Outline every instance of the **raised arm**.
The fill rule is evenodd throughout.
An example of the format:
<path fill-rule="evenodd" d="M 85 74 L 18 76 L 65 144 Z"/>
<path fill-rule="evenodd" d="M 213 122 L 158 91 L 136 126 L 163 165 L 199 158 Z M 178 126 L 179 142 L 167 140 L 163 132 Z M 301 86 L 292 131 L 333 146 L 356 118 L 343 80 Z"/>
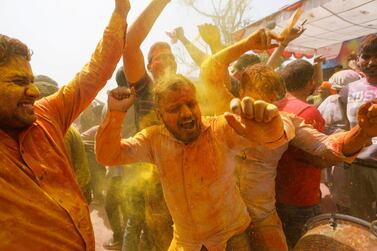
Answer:
<path fill-rule="evenodd" d="M 220 31 L 218 27 L 214 25 L 210 24 L 203 24 L 198 26 L 199 33 L 204 42 L 206 42 L 209 46 L 211 50 L 212 54 L 214 54 L 226 47 L 226 46 L 222 44 L 221 39 Z"/>
<path fill-rule="evenodd" d="M 231 86 L 228 69 L 229 65 L 247 51 L 254 49 L 259 49 L 261 50 L 271 48 L 278 45 L 271 44 L 271 39 L 280 40 L 280 37 L 269 30 L 265 29 L 260 29 L 244 39 L 219 51 L 204 61 L 201 67 L 201 78 L 207 89 L 212 92 L 215 92 L 214 98 L 218 98 L 218 102 L 215 102 L 215 109 L 224 112 L 228 110 L 228 104 L 233 97 L 227 89 Z"/>
<path fill-rule="evenodd" d="M 93 100 L 106 83 L 111 77 L 122 54 L 122 50 L 124 45 L 124 39 L 126 27 L 126 18 L 130 8 L 129 0 L 115 0 L 115 8 L 109 23 L 89 62 L 82 69 L 68 84 L 64 86 L 54 95 L 40 101 L 40 107 L 45 115 L 52 114 L 52 118 L 57 120 L 56 122 L 61 128 L 64 133 L 71 124 L 78 116 Z"/>
<path fill-rule="evenodd" d="M 302 26 L 298 27 L 300 28 L 295 28 L 291 29 L 283 41 L 280 42 L 278 47 L 277 47 L 269 58 L 266 64 L 272 68 L 274 69 L 278 67 L 280 64 L 280 60 L 281 56 L 286 48 L 290 42 L 299 37 L 305 30 L 306 29 Z"/>
<path fill-rule="evenodd" d="M 99 163 L 110 166 L 139 162 L 152 162 L 149 152 L 150 145 L 147 141 L 144 131 L 137 134 L 133 137 L 128 139 L 121 139 L 121 129 L 123 121 L 127 111 L 133 104 L 135 97 L 135 92 L 132 88 L 131 90 L 125 87 L 119 87 L 109 92 L 108 97 L 108 111 L 97 132 L 96 139 L 96 156 Z"/>
<path fill-rule="evenodd" d="M 313 155 L 319 156 L 333 164 L 340 162 L 351 162 L 362 149 L 366 145 L 371 142 L 371 138 L 377 136 L 377 99 L 361 106 L 358 112 L 358 125 L 357 125 L 349 131 L 338 133 L 328 136 L 317 131 L 313 128 L 305 124 L 302 119 L 296 117 L 292 119 L 296 125 L 296 136 L 292 142 L 293 145 Z"/>
<path fill-rule="evenodd" d="M 127 80 L 131 83 L 135 83 L 145 76 L 146 72 L 145 64 L 143 55 L 140 47 L 143 42 L 150 31 L 153 25 L 162 11 L 165 7 L 171 0 L 152 0 L 150 3 L 138 17 L 129 29 L 127 33 L 126 44 L 123 55 L 124 70 Z"/>
<path fill-rule="evenodd" d="M 209 56 L 194 45 L 194 44 L 185 37 L 183 28 L 181 27 L 179 27 L 175 29 L 176 36 L 178 40 L 182 43 L 188 52 L 190 56 L 196 64 L 200 67 L 203 62 L 203 61 Z"/>

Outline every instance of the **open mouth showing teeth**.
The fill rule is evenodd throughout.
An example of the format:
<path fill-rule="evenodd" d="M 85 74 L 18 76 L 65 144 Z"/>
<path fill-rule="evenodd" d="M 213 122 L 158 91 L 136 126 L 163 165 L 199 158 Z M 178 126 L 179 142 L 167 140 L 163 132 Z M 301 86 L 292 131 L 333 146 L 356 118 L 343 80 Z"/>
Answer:
<path fill-rule="evenodd" d="M 187 129 L 193 129 L 195 125 L 195 120 L 188 120 L 190 121 L 186 121 L 182 122 L 179 124 L 182 128 Z"/>
<path fill-rule="evenodd" d="M 22 103 L 20 104 L 19 105 L 19 106 L 27 108 L 33 108 L 33 104 L 29 103 Z"/>

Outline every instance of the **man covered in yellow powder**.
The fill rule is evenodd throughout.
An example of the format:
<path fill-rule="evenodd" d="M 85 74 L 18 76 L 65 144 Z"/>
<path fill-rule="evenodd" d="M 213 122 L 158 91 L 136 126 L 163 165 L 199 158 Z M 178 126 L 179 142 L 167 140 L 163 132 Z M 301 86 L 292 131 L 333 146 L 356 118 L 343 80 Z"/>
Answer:
<path fill-rule="evenodd" d="M 127 89 L 118 88 L 110 92 L 108 99 L 109 112 L 98 130 L 96 150 L 98 160 L 102 163 L 108 165 L 113 165 L 137 162 L 147 162 L 154 163 L 158 168 L 166 202 L 174 223 L 174 236 L 169 250 L 214 250 L 250 250 L 247 236 L 244 232 L 250 223 L 250 218 L 236 186 L 234 175 L 234 157 L 236 153 L 245 148 L 257 144 L 261 144 L 272 148 L 277 147 L 287 142 L 287 137 L 280 117 L 275 106 L 262 101 L 257 103 L 246 97 L 239 103 L 240 116 L 228 113 L 223 116 L 203 118 L 197 102 L 195 87 L 189 80 L 179 74 L 168 78 L 156 85 L 154 94 L 157 114 L 163 124 L 147 128 L 138 133 L 133 137 L 126 139 L 120 139 L 121 122 L 134 99 L 134 92 Z"/>
<path fill-rule="evenodd" d="M 64 136 L 73 121 L 92 101 L 111 76 L 122 54 L 126 24 L 125 20 L 130 8 L 129 0 L 115 0 L 115 8 L 101 41 L 94 52 L 90 61 L 70 82 L 53 95 L 36 101 L 39 95 L 38 88 L 33 84 L 34 79 L 30 63 L 31 54 L 27 46 L 18 40 L 0 34 L 0 186 L 0 250 L 53 250 L 70 251 L 95 250 L 94 236 L 87 204 L 75 179 L 64 143 Z"/>
<path fill-rule="evenodd" d="M 275 181 L 277 164 L 282 155 L 288 149 L 288 143 L 272 150 L 263 146 L 253 147 L 241 153 L 237 158 L 237 172 L 241 194 L 247 206 L 252 222 L 250 227 L 251 247 L 256 250 L 288 250 L 281 222 L 275 210 Z M 329 137 L 320 133 L 305 123 L 301 118 L 281 113 L 285 125 L 295 131 L 295 135 L 290 144 L 314 155 L 321 157 L 321 159 L 312 158 L 308 161 L 323 162 L 322 158 L 326 159 L 327 163 L 343 161 L 352 161 L 355 155 L 377 132 L 376 116 L 377 112 L 377 105 L 370 103 L 359 111 L 360 119 L 360 126 L 357 126 L 349 132 L 339 134 Z M 225 86 L 229 86 L 229 80 L 228 65 L 248 50 L 269 48 L 271 39 L 278 37 L 269 30 L 261 29 L 252 34 L 247 38 L 220 51 L 204 61 L 201 68 L 201 77 L 204 82 L 215 94 L 224 98 L 222 108 L 217 106 L 213 109 L 221 113 L 225 111 L 227 102 L 233 97 Z M 282 78 L 269 67 L 262 64 L 258 64 L 246 68 L 240 78 L 240 98 L 246 96 L 272 103 L 285 97 L 286 90 Z"/>

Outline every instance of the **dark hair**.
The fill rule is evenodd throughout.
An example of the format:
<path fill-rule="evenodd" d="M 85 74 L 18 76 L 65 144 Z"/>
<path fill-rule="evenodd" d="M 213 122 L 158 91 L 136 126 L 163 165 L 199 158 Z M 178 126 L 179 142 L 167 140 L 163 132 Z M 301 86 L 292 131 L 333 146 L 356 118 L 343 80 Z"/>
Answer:
<path fill-rule="evenodd" d="M 245 91 L 249 91 L 260 94 L 260 96 L 265 97 L 270 96 L 272 93 L 274 96 L 274 101 L 280 100 L 280 99 L 284 98 L 286 93 L 286 89 L 282 77 L 271 68 L 263 63 L 258 63 L 260 64 L 255 64 L 250 66 L 246 68 L 241 77 L 240 88 Z"/>
<path fill-rule="evenodd" d="M 176 74 L 165 77 L 157 82 L 153 90 L 153 96 L 155 104 L 157 108 L 161 99 L 168 91 L 177 91 L 184 87 L 188 87 L 194 89 L 192 90 L 196 91 L 196 89 L 193 83 L 187 78 L 180 74 Z"/>
<path fill-rule="evenodd" d="M 236 62 L 233 67 L 238 71 L 242 71 L 243 70 L 247 67 L 252 65 L 257 64 L 261 62 L 259 57 L 257 55 L 253 54 L 243 54 Z"/>
<path fill-rule="evenodd" d="M 377 54 L 377 34 L 373 34 L 368 36 L 362 41 L 358 51 L 358 54 L 359 56 L 363 54 Z"/>
<path fill-rule="evenodd" d="M 171 49 L 170 45 L 166 42 L 157 42 L 155 43 L 151 46 L 149 51 L 148 54 L 148 63 L 151 63 L 152 59 L 153 53 L 155 50 L 164 48 L 169 50 L 170 52 L 171 50 Z"/>
<path fill-rule="evenodd" d="M 118 68 L 116 72 L 116 77 L 115 77 L 117 85 L 120 86 L 129 87 L 129 85 L 127 81 L 123 70 L 123 66 L 122 66 Z"/>
<path fill-rule="evenodd" d="M 286 87 L 288 91 L 294 91 L 303 89 L 309 82 L 313 77 L 314 72 L 314 68 L 312 64 L 305 60 L 300 59 L 292 62 L 287 65 L 279 72 L 283 79 L 285 83 Z"/>
<path fill-rule="evenodd" d="M 14 38 L 9 37 L 5 35 L 0 34 L 0 66 L 8 63 L 10 59 L 14 56 L 20 56 L 24 57 L 27 61 L 30 61 L 32 53 L 31 52 L 27 46 L 19 40 Z"/>

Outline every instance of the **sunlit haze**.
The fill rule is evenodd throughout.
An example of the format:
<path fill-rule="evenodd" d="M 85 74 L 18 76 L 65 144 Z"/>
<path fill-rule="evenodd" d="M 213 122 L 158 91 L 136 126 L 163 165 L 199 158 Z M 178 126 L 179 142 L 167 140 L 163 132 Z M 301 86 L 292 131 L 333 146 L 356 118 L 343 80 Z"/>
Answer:
<path fill-rule="evenodd" d="M 45 74 L 57 80 L 59 84 L 63 85 L 73 77 L 89 59 L 91 54 L 100 38 L 111 14 L 114 4 L 114 0 L 66 0 L 62 1 L 54 0 L 1 0 L 0 7 L 0 33 L 19 39 L 28 45 L 34 52 L 31 63 L 35 75 L 40 74 Z M 197 25 L 210 21 L 184 5 L 179 1 L 172 0 L 157 21 L 149 35 L 143 44 L 142 49 L 145 56 L 150 45 L 156 41 L 170 41 L 164 32 L 172 30 L 179 25 L 185 29 L 186 36 L 190 39 L 197 37 Z M 245 17 L 251 20 L 256 20 L 273 12 L 285 5 L 295 2 L 295 0 L 253 0 L 252 5 L 252 11 Z M 151 0 L 131 0 L 131 11 L 128 18 L 129 25 Z M 115 80 L 111 80 L 98 97 L 102 101 L 106 100 L 106 90 L 113 88 L 115 84 Z M 178 72 L 185 73 L 183 68 L 179 67 Z"/>

